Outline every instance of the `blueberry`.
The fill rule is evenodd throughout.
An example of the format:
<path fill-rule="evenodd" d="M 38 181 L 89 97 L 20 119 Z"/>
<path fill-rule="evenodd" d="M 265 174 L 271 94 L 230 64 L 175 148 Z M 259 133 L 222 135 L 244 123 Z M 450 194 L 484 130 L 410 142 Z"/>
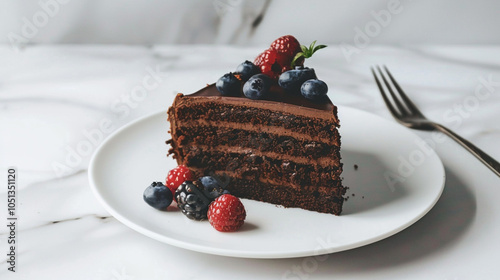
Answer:
<path fill-rule="evenodd" d="M 216 83 L 216 87 L 221 94 L 225 96 L 228 96 L 235 95 L 240 92 L 241 85 L 241 81 L 235 77 L 236 76 L 232 73 L 228 73 L 219 78 L 219 79 Z"/>
<path fill-rule="evenodd" d="M 220 181 L 216 178 L 212 176 L 205 176 L 199 179 L 199 180 L 202 184 L 204 187 L 204 191 L 207 196 L 209 196 L 209 198 L 214 199 L 223 194 L 225 190 L 224 190 Z"/>
<path fill-rule="evenodd" d="M 143 194 L 143 198 L 146 203 L 155 208 L 159 210 L 164 210 L 171 204 L 173 197 L 172 192 L 164 185 L 160 182 L 154 182 L 146 188 Z"/>
<path fill-rule="evenodd" d="M 262 99 L 268 92 L 271 86 L 271 78 L 263 74 L 258 74 L 253 76 L 244 84 L 243 88 L 243 92 L 246 97 L 252 99 Z"/>
<path fill-rule="evenodd" d="M 310 68 L 300 68 L 296 69 L 290 70 L 281 74 L 277 83 L 283 88 L 290 91 L 299 91 L 301 86 L 304 82 L 308 80 L 317 78 L 314 69 Z"/>
<path fill-rule="evenodd" d="M 247 81 L 252 76 L 260 73 L 260 68 L 251 62 L 247 60 L 246 61 L 242 63 L 236 68 L 236 72 L 240 74 L 243 81 Z"/>
<path fill-rule="evenodd" d="M 325 82 L 315 79 L 310 79 L 303 83 L 301 87 L 301 92 L 304 97 L 311 100 L 316 100 L 314 101 L 320 100 L 325 97 L 328 91 L 328 88 Z"/>
<path fill-rule="evenodd" d="M 216 188 L 220 187 L 219 181 L 214 177 L 212 176 L 205 176 L 199 179 L 205 188 Z"/>

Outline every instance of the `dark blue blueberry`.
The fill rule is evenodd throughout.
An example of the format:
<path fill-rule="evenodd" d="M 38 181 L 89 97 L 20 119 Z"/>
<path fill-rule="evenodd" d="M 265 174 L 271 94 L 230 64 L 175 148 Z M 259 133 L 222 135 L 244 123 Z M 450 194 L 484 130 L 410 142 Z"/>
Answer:
<path fill-rule="evenodd" d="M 271 78 L 263 74 L 258 74 L 253 76 L 244 84 L 243 88 L 243 92 L 246 97 L 252 99 L 261 99 L 265 97 L 265 96 L 268 92 L 270 88 L 272 83 Z"/>
<path fill-rule="evenodd" d="M 323 99 L 326 95 L 328 91 L 328 88 L 325 82 L 315 79 L 310 79 L 312 80 L 308 80 L 302 84 L 301 88 L 301 92 L 304 97 L 311 100 L 317 101 Z"/>
<path fill-rule="evenodd" d="M 300 68 L 296 69 L 290 70 L 281 74 L 277 83 L 283 88 L 290 91 L 294 91 L 298 92 L 302 84 L 306 81 L 312 79 L 317 79 L 314 69 L 310 68 Z"/>
<path fill-rule="evenodd" d="M 199 179 L 205 188 L 211 189 L 212 188 L 216 188 L 220 187 L 219 181 L 216 178 L 212 176 L 205 176 Z"/>
<path fill-rule="evenodd" d="M 143 194 L 143 198 L 146 203 L 155 208 L 159 210 L 164 210 L 171 204 L 173 197 L 172 192 L 164 185 L 160 182 L 154 182 L 146 188 Z"/>
<path fill-rule="evenodd" d="M 225 96 L 237 95 L 240 91 L 241 85 L 241 81 L 236 78 L 233 73 L 228 73 L 219 78 L 219 79 L 216 83 L 216 87 L 221 94 Z"/>
<path fill-rule="evenodd" d="M 247 81 L 252 76 L 260 73 L 260 68 L 251 62 L 247 60 L 246 61 L 242 63 L 236 68 L 236 72 L 240 74 L 243 81 Z"/>
<path fill-rule="evenodd" d="M 205 193 L 209 198 L 214 199 L 218 197 L 223 194 L 225 190 L 224 190 L 220 181 L 216 178 L 212 176 L 205 176 L 199 179 L 199 180 L 202 184 L 204 188 Z"/>

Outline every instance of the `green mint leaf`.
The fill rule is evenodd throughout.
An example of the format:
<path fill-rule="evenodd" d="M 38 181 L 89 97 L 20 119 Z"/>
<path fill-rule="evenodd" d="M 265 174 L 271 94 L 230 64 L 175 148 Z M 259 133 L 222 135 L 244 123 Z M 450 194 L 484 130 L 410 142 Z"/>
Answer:
<path fill-rule="evenodd" d="M 309 47 L 309 51 L 310 49 L 312 51 L 314 48 L 314 46 L 317 40 L 316 40 L 314 41 L 313 41 Z"/>
<path fill-rule="evenodd" d="M 324 45 L 320 45 L 316 46 L 313 50 L 313 53 L 320 49 L 326 48 L 328 46 Z"/>
<path fill-rule="evenodd" d="M 305 57 L 303 52 L 300 52 L 296 54 L 291 63 L 291 68 L 294 69 L 295 63 L 299 58 L 304 57 Z"/>

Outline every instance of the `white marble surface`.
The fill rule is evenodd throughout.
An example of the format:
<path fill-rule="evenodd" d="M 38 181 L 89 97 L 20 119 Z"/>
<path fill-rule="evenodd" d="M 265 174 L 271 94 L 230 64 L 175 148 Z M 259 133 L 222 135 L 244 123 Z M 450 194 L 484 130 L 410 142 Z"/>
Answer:
<path fill-rule="evenodd" d="M 498 237 L 500 230 L 500 179 L 454 142 L 448 139 L 435 147 L 445 166 L 447 176 L 445 190 L 437 205 L 420 221 L 397 235 L 365 247 L 329 255 L 315 262 L 310 258 L 259 260 L 222 257 L 193 252 L 157 242 L 130 229 L 109 215 L 91 194 L 87 174 L 87 169 L 91 154 L 102 140 L 118 128 L 142 116 L 168 108 L 176 91 L 191 92 L 231 70 L 243 60 L 254 57 L 263 47 L 250 48 L 205 46 L 156 46 L 152 47 L 102 46 L 30 46 L 16 54 L 7 44 L 0 48 L 0 171 L 2 175 L 0 199 L 0 279 L 316 279 L 498 279 L 500 272 L 497 262 L 500 252 Z M 416 47 L 370 46 L 347 58 L 338 46 L 330 46 L 308 62 L 330 86 L 330 97 L 335 103 L 365 110 L 392 120 L 380 97 L 369 69 L 372 64 L 387 64 L 426 116 L 449 126 L 500 160 L 500 112 L 500 46 L 424 46 Z M 16 166 L 18 170 L 18 244 L 16 273 L 7 272 L 6 256 L 8 231 L 6 225 L 7 166 Z M 418 132 L 421 137 L 429 139 L 430 133 Z M 490 80 L 487 88 L 481 80 Z M 149 90 L 139 92 L 141 85 Z"/>
<path fill-rule="evenodd" d="M 498 13 L 500 2 L 492 0 L 419 0 L 348 0 L 259 0 L 152 0 L 146 1 L 124 0 L 37 0 L 17 0 L 13 1 L 0 1 L 0 43 L 8 43 L 17 47 L 31 43 L 158 44 L 189 44 L 193 43 L 255 45 L 267 42 L 271 38 L 291 33 L 311 41 L 316 39 L 323 43 L 355 42 L 359 30 L 368 30 L 375 34 L 370 40 L 382 44 L 419 44 L 423 43 L 444 44 L 500 44 L 500 38 L 495 29 L 500 23 Z M 380 22 L 381 26 L 374 26 L 373 22 Z"/>

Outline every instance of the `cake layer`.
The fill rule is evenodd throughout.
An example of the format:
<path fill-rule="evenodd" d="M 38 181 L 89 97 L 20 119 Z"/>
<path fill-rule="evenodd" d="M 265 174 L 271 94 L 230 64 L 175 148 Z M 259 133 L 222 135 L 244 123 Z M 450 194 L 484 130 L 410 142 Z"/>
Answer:
<path fill-rule="evenodd" d="M 176 122 L 187 122 L 197 120 L 208 120 L 212 123 L 231 123 L 235 124 L 240 123 L 272 127 L 282 131 L 287 130 L 305 135 L 314 135 L 327 141 L 335 142 L 338 137 L 337 128 L 337 124 L 332 121 L 327 121 L 321 118 L 309 117 L 299 117 L 295 115 L 267 109 L 255 108 L 229 104 L 219 103 L 215 100 L 205 100 L 205 102 L 197 104 L 190 104 L 190 106 L 178 106 L 176 109 Z"/>
<path fill-rule="evenodd" d="M 272 180 L 274 182 L 280 182 L 291 186 L 297 189 L 303 188 L 306 186 L 336 186 L 341 179 L 340 177 L 342 169 L 340 164 L 323 167 L 316 164 L 313 160 L 308 164 L 301 164 L 286 160 L 279 160 L 263 156 L 259 156 L 254 153 L 232 153 L 224 151 L 208 151 L 204 150 L 199 147 L 184 147 L 182 150 L 182 156 L 177 159 L 179 164 L 183 164 L 195 169 L 204 169 L 208 172 L 213 171 L 230 171 L 242 178 L 250 178 L 260 181 Z"/>
<path fill-rule="evenodd" d="M 282 184 L 273 184 L 234 177 L 224 172 L 217 172 L 213 173 L 201 173 L 198 175 L 215 175 L 221 178 L 225 178 L 228 182 L 226 188 L 232 194 L 238 197 L 251 199 L 281 205 L 285 207 L 298 207 L 303 209 L 325 213 L 329 213 L 337 215 L 341 214 L 344 199 L 345 189 L 338 183 L 337 187 L 332 186 L 328 188 L 319 188 L 313 189 L 309 188 L 299 189 L 294 189 Z"/>
<path fill-rule="evenodd" d="M 252 149 L 264 153 L 272 153 L 279 154 L 283 156 L 302 157 L 306 160 L 313 159 L 325 158 L 331 161 L 339 161 L 339 147 L 335 145 L 337 141 L 331 144 L 309 140 L 302 140 L 294 137 L 272 133 L 261 132 L 256 130 L 247 130 L 240 128 L 234 128 L 212 125 L 189 125 L 183 124 L 183 126 L 178 126 L 176 132 L 178 136 L 183 136 L 178 143 L 179 146 L 190 145 L 207 145 L 209 142 L 211 147 L 223 146 L 226 148 L 237 147 L 243 149 Z M 338 134 L 335 139 L 339 139 Z"/>
<path fill-rule="evenodd" d="M 259 124 L 245 123 L 219 122 L 214 122 L 202 119 L 186 121 L 181 122 L 182 127 L 212 126 L 220 128 L 229 129 L 235 129 L 251 131 L 271 134 L 279 136 L 288 136 L 299 140 L 320 142 L 324 143 L 328 143 L 329 145 L 340 146 L 340 137 L 335 138 L 331 139 L 327 138 L 314 134 L 306 134 L 279 127 L 273 126 L 268 126 Z M 339 135 L 338 130 L 333 133 L 334 137 Z"/>

